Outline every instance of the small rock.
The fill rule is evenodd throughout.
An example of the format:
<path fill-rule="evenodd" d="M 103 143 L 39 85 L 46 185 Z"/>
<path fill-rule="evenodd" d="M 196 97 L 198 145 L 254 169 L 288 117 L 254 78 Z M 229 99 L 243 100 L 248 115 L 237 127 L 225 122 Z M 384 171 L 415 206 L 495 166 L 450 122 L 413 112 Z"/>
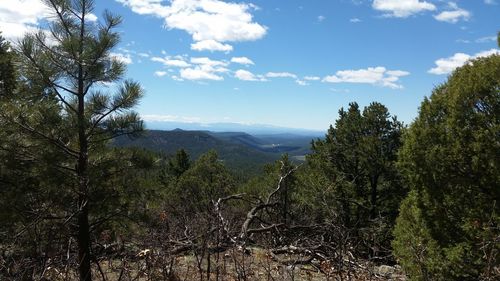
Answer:
<path fill-rule="evenodd" d="M 386 265 L 380 265 L 382 266 L 375 267 L 374 272 L 379 275 L 385 277 L 390 277 L 394 274 L 396 270 L 394 267 Z"/>

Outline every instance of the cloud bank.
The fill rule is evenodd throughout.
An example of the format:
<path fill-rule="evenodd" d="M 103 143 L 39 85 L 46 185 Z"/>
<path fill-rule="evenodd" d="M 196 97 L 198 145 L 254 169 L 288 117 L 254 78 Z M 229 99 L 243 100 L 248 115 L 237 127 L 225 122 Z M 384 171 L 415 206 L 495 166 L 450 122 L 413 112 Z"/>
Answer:
<path fill-rule="evenodd" d="M 267 27 L 253 21 L 253 15 L 250 13 L 258 8 L 254 4 L 227 2 L 216 0 L 201 0 L 197 1 L 189 0 L 171 0 L 169 5 L 163 5 L 162 1 L 154 0 L 115 0 L 132 9 L 135 13 L 143 15 L 152 15 L 163 19 L 166 28 L 183 30 L 192 36 L 194 42 L 191 46 L 192 50 L 203 51 L 222 51 L 227 52 L 232 51 L 233 47 L 226 42 L 233 42 L 252 41 L 260 39 L 266 35 Z"/>

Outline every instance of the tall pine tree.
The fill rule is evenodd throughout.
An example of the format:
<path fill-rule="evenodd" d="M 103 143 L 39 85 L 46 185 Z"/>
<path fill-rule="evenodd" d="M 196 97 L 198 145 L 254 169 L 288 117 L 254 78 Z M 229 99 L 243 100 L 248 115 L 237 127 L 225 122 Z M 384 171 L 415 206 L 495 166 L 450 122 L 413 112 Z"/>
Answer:
<path fill-rule="evenodd" d="M 113 30 L 122 22 L 120 18 L 105 11 L 100 22 L 89 21 L 89 15 L 93 12 L 94 0 L 47 0 L 46 4 L 52 8 L 53 21 L 49 22 L 49 32 L 40 32 L 28 35 L 20 41 L 17 47 L 19 75 L 23 78 L 14 96 L 2 105 L 2 119 L 4 124 L 23 140 L 24 146 L 18 151 L 30 156 L 30 161 L 45 164 L 54 171 L 53 176 L 65 175 L 62 180 L 55 184 L 66 201 L 63 221 L 74 225 L 72 233 L 76 239 L 78 246 L 78 264 L 80 280 L 92 280 L 91 262 L 92 258 L 91 243 L 91 230 L 97 219 L 92 209 L 99 199 L 94 194 L 100 185 L 95 181 L 93 173 L 99 173 L 99 165 L 109 160 L 105 151 L 108 142 L 116 136 L 134 134 L 143 130 L 142 121 L 132 109 L 138 102 L 144 92 L 137 82 L 122 80 L 125 70 L 124 63 L 112 58 L 110 52 L 119 43 L 119 34 Z M 110 93 L 108 85 L 117 85 L 115 93 Z"/>
<path fill-rule="evenodd" d="M 405 192 L 395 167 L 403 126 L 395 117 L 391 117 L 386 107 L 379 103 L 374 102 L 361 111 L 357 103 L 351 103 L 347 110 L 341 109 L 335 126 L 331 126 L 324 140 L 314 141 L 312 147 L 313 152 L 308 158 L 311 167 L 319 172 L 328 180 L 330 185 L 334 186 L 332 207 L 340 216 L 340 222 L 345 226 L 354 230 L 367 244 L 366 251 L 371 257 L 375 256 L 377 251 L 388 252 L 389 240 L 388 233 L 394 222 L 399 204 L 404 196 Z"/>

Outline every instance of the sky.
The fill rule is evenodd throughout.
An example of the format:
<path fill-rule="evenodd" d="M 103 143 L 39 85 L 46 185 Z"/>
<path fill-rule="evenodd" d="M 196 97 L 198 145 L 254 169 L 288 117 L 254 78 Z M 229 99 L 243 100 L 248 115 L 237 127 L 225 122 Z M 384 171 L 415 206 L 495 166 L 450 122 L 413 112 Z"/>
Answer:
<path fill-rule="evenodd" d="M 265 124 L 283 127 L 325 130 L 338 118 L 338 110 L 354 101 L 363 107 L 375 101 L 387 106 L 391 114 L 408 125 L 417 116 L 419 106 L 425 96 L 429 96 L 433 88 L 444 82 L 452 71 L 472 58 L 499 53 L 495 37 L 500 28 L 500 0 L 465 0 L 457 1 L 425 0 L 169 0 L 95 0 L 96 8 L 88 18 L 92 22 L 99 22 L 105 9 L 122 16 L 123 22 L 117 29 L 121 35 L 121 44 L 109 55 L 128 64 L 126 77 L 140 82 L 146 93 L 137 109 L 145 121 L 170 121 L 192 123 L 220 123 Z M 40 0 L 0 0 L 0 29 L 4 37 L 14 42 L 26 32 L 34 31 L 47 19 L 48 12 Z"/>

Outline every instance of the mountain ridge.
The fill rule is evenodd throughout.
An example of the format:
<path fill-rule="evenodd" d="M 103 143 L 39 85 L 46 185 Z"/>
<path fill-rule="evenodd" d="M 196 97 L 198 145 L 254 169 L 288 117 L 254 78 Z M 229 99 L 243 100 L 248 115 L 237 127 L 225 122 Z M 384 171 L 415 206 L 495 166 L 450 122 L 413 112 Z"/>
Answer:
<path fill-rule="evenodd" d="M 298 161 L 303 161 L 305 155 L 310 153 L 310 142 L 314 137 L 289 134 L 273 134 L 257 136 L 243 132 L 215 132 L 203 130 L 187 130 L 176 128 L 172 130 L 147 130 L 144 135 L 137 138 L 120 137 L 115 140 L 113 144 L 122 147 L 136 147 L 156 151 L 167 155 L 173 155 L 177 150 L 182 149 L 186 150 L 193 160 L 210 150 L 215 150 L 218 154 L 220 159 L 227 164 L 228 167 L 236 171 L 244 171 L 251 174 L 259 172 L 265 164 L 271 163 L 279 159 L 283 153 L 287 153 Z"/>
<path fill-rule="evenodd" d="M 327 131 L 297 128 L 290 128 L 271 125 L 263 124 L 249 124 L 224 122 L 214 123 L 205 123 L 193 122 L 189 123 L 185 122 L 161 121 L 145 121 L 147 128 L 153 130 L 172 130 L 176 129 L 201 131 L 220 132 L 244 132 L 253 135 L 260 134 L 258 135 L 269 134 L 292 134 L 306 136 L 312 136 L 321 137 L 325 135 Z"/>

